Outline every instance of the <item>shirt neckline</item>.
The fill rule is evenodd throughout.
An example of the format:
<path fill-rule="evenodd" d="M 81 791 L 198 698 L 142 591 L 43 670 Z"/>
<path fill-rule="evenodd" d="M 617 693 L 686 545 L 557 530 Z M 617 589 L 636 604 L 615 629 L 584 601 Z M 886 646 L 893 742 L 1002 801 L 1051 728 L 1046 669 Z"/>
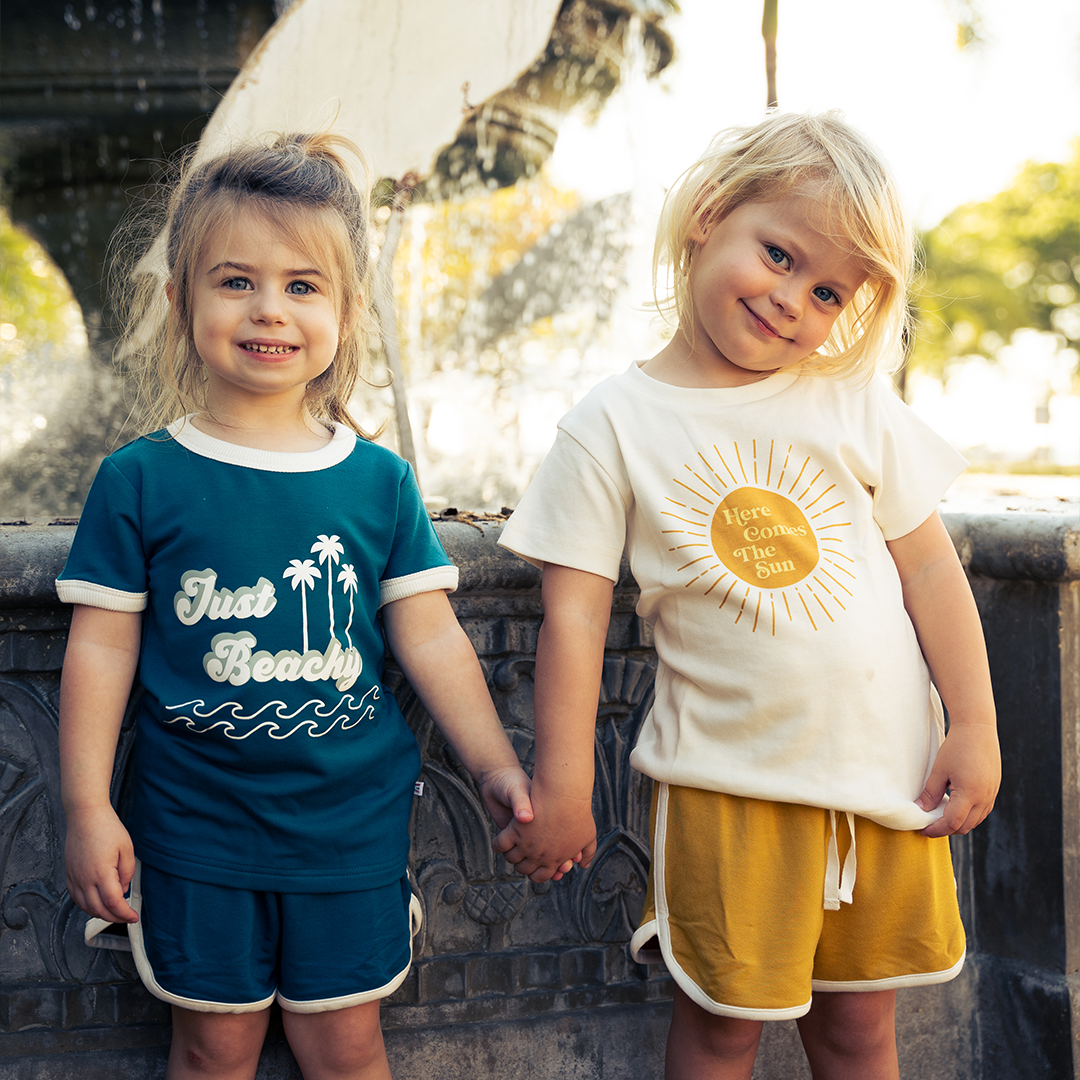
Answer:
<path fill-rule="evenodd" d="M 704 408 L 747 403 L 769 398 L 785 390 L 796 382 L 801 376 L 792 370 L 782 371 L 755 382 L 739 386 L 698 388 L 683 387 L 653 379 L 641 369 L 646 360 L 632 363 L 625 375 L 635 390 L 648 395 L 652 399 L 679 405 L 683 409 L 697 405 Z"/>
<path fill-rule="evenodd" d="M 313 451 L 289 452 L 260 450 L 224 441 L 197 430 L 191 422 L 191 416 L 186 416 L 167 426 L 166 431 L 177 443 L 194 454 L 227 464 L 270 472 L 299 473 L 321 471 L 343 462 L 355 447 L 357 436 L 350 428 L 341 424 L 335 425 L 331 439 L 323 446 Z"/>

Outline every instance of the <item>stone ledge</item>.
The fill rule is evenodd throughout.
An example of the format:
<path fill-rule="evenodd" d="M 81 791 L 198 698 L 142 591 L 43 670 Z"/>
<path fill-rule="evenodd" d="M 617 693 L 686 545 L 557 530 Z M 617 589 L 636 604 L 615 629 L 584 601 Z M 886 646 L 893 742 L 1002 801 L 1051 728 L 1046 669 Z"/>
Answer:
<path fill-rule="evenodd" d="M 1004 580 L 1029 580 L 1047 583 L 1080 580 L 1080 522 L 1067 515 L 1011 512 L 1000 514 L 965 514 L 943 513 L 942 518 L 966 569 L 973 574 Z"/>
<path fill-rule="evenodd" d="M 74 532 L 73 524 L 28 523 L 0 525 L 0 608 L 61 607 L 53 583 L 63 567 Z"/>
<path fill-rule="evenodd" d="M 971 573 L 998 578 L 1056 582 L 1080 580 L 1080 523 L 1065 515 L 1011 512 L 1003 514 L 941 514 L 965 566 Z M 0 609 L 60 607 L 53 584 L 64 563 L 75 527 L 65 518 L 58 523 L 31 522 L 0 525 Z M 473 596 L 538 592 L 541 572 L 497 544 L 503 526 L 501 521 L 475 523 L 439 520 L 433 524 L 451 560 L 460 567 L 461 577 L 456 599 L 463 603 Z M 618 589 L 634 589 L 634 582 L 624 561 Z"/>

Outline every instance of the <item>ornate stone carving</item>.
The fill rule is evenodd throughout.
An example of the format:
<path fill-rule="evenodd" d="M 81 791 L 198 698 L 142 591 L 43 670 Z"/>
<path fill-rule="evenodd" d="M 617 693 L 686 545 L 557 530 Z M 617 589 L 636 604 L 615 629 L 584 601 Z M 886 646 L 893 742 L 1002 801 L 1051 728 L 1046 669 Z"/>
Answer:
<path fill-rule="evenodd" d="M 5 973 L 7 983 L 45 978 L 67 982 L 100 982 L 132 977 L 134 970 L 129 961 L 87 947 L 82 939 L 86 916 L 75 907 L 66 890 L 63 862 L 64 826 L 60 790 L 56 711 L 49 699 L 26 681 L 0 677 L 0 817 L 0 880 L 3 890 L 1 935 L 20 934 L 19 943 L 5 942 L 5 953 L 19 958 Z M 114 795 L 118 793 L 129 750 L 133 713 L 129 710 L 121 737 L 113 783 Z"/>
<path fill-rule="evenodd" d="M 596 779 L 593 808 L 599 832 L 597 854 L 588 870 L 575 869 L 558 884 L 533 885 L 521 878 L 490 849 L 493 828 L 475 787 L 406 684 L 395 674 L 391 681 L 424 753 L 423 795 L 418 798 L 413 818 L 413 872 L 426 915 L 422 955 L 437 941 L 440 954 L 566 945 L 568 938 L 581 943 L 624 943 L 631 937 L 641 910 L 648 865 L 648 819 L 649 781 L 630 769 L 628 755 L 652 700 L 653 658 L 644 652 L 639 656 L 613 655 L 605 662 L 596 731 Z M 533 762 L 531 687 L 534 662 L 532 655 L 511 655 L 491 664 L 490 681 L 505 727 L 527 770 Z"/>

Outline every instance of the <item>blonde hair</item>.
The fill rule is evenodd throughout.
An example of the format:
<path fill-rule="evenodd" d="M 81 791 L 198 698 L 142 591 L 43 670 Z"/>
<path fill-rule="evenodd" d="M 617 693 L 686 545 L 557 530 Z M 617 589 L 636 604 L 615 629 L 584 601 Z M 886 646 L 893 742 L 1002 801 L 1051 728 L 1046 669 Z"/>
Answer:
<path fill-rule="evenodd" d="M 879 369 L 890 370 L 899 364 L 912 326 L 907 295 L 915 267 L 914 236 L 906 222 L 893 179 L 877 150 L 835 110 L 820 115 L 774 114 L 754 126 L 731 128 L 717 135 L 703 156 L 679 178 L 665 200 L 659 221 L 653 259 L 656 306 L 663 315 L 687 329 L 694 325 L 689 276 L 697 242 L 690 238 L 695 227 L 714 224 L 744 203 L 776 201 L 804 186 L 809 186 L 834 239 L 849 243 L 867 280 L 837 318 L 826 343 L 799 366 L 805 372 L 838 376 L 861 375 L 868 379 Z M 662 297 L 659 285 L 664 265 L 668 292 Z"/>
<path fill-rule="evenodd" d="M 114 303 L 125 327 L 117 349 L 118 359 L 135 384 L 137 421 L 143 433 L 154 431 L 189 413 L 206 410 L 206 373 L 192 341 L 193 285 L 205 242 L 216 231 L 233 227 L 243 213 L 259 213 L 293 247 L 331 268 L 331 294 L 340 314 L 338 350 L 330 367 L 306 386 L 303 404 L 316 419 L 343 424 L 368 438 L 347 407 L 366 360 L 367 315 L 360 301 L 369 266 L 369 173 L 360 149 L 345 136 L 323 133 L 274 136 L 240 145 L 201 163 L 192 152 L 182 164 L 164 207 L 164 228 L 151 248 L 146 244 L 147 232 L 160 233 L 161 208 L 145 207 L 134 227 L 143 233 L 144 243 L 127 244 L 114 269 Z M 172 289 L 168 302 L 165 297 L 166 278 Z"/>

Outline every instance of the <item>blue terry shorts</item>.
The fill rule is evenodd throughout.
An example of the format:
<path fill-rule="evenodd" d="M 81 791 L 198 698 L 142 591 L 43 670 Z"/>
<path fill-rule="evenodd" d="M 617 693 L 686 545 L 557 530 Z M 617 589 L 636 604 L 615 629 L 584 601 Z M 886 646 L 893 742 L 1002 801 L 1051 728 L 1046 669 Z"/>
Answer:
<path fill-rule="evenodd" d="M 389 996 L 403 982 L 412 960 L 412 938 L 420 924 L 420 905 L 412 893 L 408 877 L 383 887 L 358 892 L 305 894 L 247 891 L 179 878 L 138 862 L 129 901 L 141 919 L 127 928 L 139 975 L 151 994 L 171 1004 L 194 1011 L 235 1013 L 263 1010 L 276 999 L 285 1011 L 318 1012 L 347 1008 Z"/>

